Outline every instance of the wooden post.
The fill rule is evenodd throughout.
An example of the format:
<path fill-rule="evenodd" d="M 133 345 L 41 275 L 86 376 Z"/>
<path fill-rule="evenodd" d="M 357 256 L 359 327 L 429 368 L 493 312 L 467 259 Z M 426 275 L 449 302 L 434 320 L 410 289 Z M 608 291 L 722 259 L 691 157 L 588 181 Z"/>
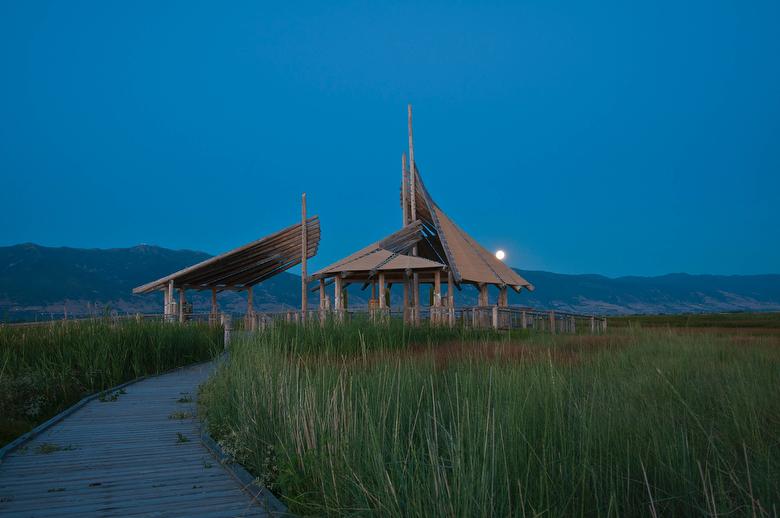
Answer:
<path fill-rule="evenodd" d="M 499 303 L 499 305 L 503 307 L 507 307 L 508 305 L 508 287 L 505 285 L 500 288 Z"/>
<path fill-rule="evenodd" d="M 221 317 L 222 323 L 224 330 L 223 346 L 226 350 L 230 342 L 231 334 L 231 318 L 229 314 L 223 313 Z"/>
<path fill-rule="evenodd" d="M 342 280 L 340 274 L 337 274 L 334 278 L 334 307 L 336 314 L 337 318 L 339 321 L 343 320 Z"/>
<path fill-rule="evenodd" d="M 489 306 L 488 285 L 486 284 L 481 284 L 479 288 L 480 290 L 479 301 L 479 305 L 482 306 Z"/>
<path fill-rule="evenodd" d="M 409 210 L 408 187 L 409 182 L 408 177 L 406 161 L 406 154 L 405 151 L 402 155 L 402 208 L 403 226 L 410 224 L 409 217 Z"/>
<path fill-rule="evenodd" d="M 417 219 L 416 214 L 416 171 L 414 155 L 413 133 L 412 116 L 412 107 L 410 103 L 408 106 L 408 130 L 409 152 L 409 166 L 410 188 L 410 199 L 411 211 L 410 210 L 411 223 Z M 413 255 L 417 256 L 417 248 L 415 244 L 413 251 Z"/>
<path fill-rule="evenodd" d="M 380 273 L 378 277 L 379 304 L 379 308 L 383 310 L 386 308 L 385 291 L 385 277 L 384 273 Z"/>
<path fill-rule="evenodd" d="M 433 305 L 432 320 L 437 324 L 440 320 L 440 313 L 442 304 L 441 289 L 441 272 L 437 270 L 434 275 L 434 294 Z"/>
<path fill-rule="evenodd" d="M 556 332 L 556 324 L 555 315 L 554 311 L 550 311 L 549 314 L 550 330 L 551 334 L 555 334 Z"/>
<path fill-rule="evenodd" d="M 216 325 L 217 315 L 218 317 L 217 293 L 217 289 L 212 287 L 211 300 L 211 309 L 209 321 L 210 321 L 211 325 Z"/>
<path fill-rule="evenodd" d="M 453 328 L 455 323 L 454 284 L 454 279 L 452 273 L 452 271 L 448 269 L 447 276 L 447 284 L 448 314 L 449 326 Z"/>
<path fill-rule="evenodd" d="M 526 329 L 527 327 L 526 313 L 527 312 L 523 311 L 521 313 L 521 325 L 522 329 Z"/>
<path fill-rule="evenodd" d="M 591 316 L 590 319 L 590 330 L 591 334 L 595 334 L 595 320 L 594 316 Z"/>
<path fill-rule="evenodd" d="M 308 307 L 307 272 L 307 254 L 308 246 L 307 223 L 306 193 L 302 193 L 301 215 L 302 219 L 301 247 L 302 245 L 301 258 L 301 314 L 302 322 L 306 323 L 306 315 Z"/>
<path fill-rule="evenodd" d="M 320 325 L 323 326 L 325 322 L 327 306 L 327 295 L 325 289 L 325 282 L 324 278 L 319 278 L 319 315 Z"/>
<path fill-rule="evenodd" d="M 419 326 L 420 320 L 420 309 L 419 278 L 419 274 L 414 272 L 413 277 L 413 306 L 414 324 Z"/>
<path fill-rule="evenodd" d="M 499 312 L 499 308 L 497 305 L 492 307 L 492 325 L 493 329 L 497 330 L 498 328 Z"/>
<path fill-rule="evenodd" d="M 249 286 L 247 290 L 247 308 L 245 322 L 249 331 L 253 330 L 254 313 L 253 298 L 253 287 Z"/>
<path fill-rule="evenodd" d="M 167 317 L 169 312 L 169 295 L 168 291 L 167 286 L 163 288 L 164 302 L 164 311 L 163 313 L 164 317 L 164 321 Z"/>
<path fill-rule="evenodd" d="M 175 313 L 174 290 L 174 281 L 170 280 L 168 284 L 168 305 L 169 303 L 168 311 L 168 319 L 173 321 L 173 316 Z"/>
<path fill-rule="evenodd" d="M 403 320 L 405 324 L 407 322 L 409 305 L 409 282 L 408 278 L 405 278 L 402 283 L 403 289 Z"/>
<path fill-rule="evenodd" d="M 182 286 L 179 290 L 179 322 L 182 323 L 184 322 L 184 306 L 186 301 L 185 296 L 185 290 Z"/>

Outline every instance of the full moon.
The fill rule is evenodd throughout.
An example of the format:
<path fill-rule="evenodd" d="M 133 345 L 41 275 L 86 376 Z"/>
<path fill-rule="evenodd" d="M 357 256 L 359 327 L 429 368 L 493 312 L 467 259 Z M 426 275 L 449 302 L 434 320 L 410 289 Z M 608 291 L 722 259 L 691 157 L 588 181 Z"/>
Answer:
<path fill-rule="evenodd" d="M 502 260 L 504 259 L 506 254 L 505 253 L 503 250 L 499 250 L 497 251 L 496 251 L 495 255 L 497 259 Z"/>

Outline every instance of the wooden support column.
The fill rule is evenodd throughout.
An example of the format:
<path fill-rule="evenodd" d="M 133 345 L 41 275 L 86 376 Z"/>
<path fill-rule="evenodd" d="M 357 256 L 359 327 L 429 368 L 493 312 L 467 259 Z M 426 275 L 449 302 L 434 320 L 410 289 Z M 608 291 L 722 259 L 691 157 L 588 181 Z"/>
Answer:
<path fill-rule="evenodd" d="M 175 312 L 174 291 L 174 281 L 170 280 L 168 284 L 168 312 L 167 312 L 169 320 L 173 320 Z"/>
<path fill-rule="evenodd" d="M 164 310 L 163 314 L 164 316 L 164 320 L 167 316 L 169 311 L 169 295 L 168 291 L 167 286 L 163 288 L 164 303 L 163 301 Z"/>
<path fill-rule="evenodd" d="M 340 274 L 337 274 L 334 278 L 334 309 L 336 313 L 337 318 L 339 321 L 343 320 L 343 307 L 342 280 Z"/>
<path fill-rule="evenodd" d="M 488 285 L 486 284 L 481 284 L 479 288 L 480 289 L 479 304 L 481 306 L 489 306 Z"/>
<path fill-rule="evenodd" d="M 179 323 L 183 323 L 185 318 L 184 311 L 185 301 L 186 303 L 185 294 L 185 290 L 182 286 L 179 290 Z"/>
<path fill-rule="evenodd" d="M 414 272 L 413 277 L 413 306 L 414 324 L 419 326 L 420 320 L 420 295 L 419 274 Z"/>
<path fill-rule="evenodd" d="M 384 273 L 380 273 L 378 277 L 379 304 L 379 308 L 383 310 L 386 308 L 386 298 L 385 277 Z"/>
<path fill-rule="evenodd" d="M 522 329 L 526 329 L 527 327 L 526 311 L 522 311 L 521 314 L 521 325 Z"/>
<path fill-rule="evenodd" d="M 211 309 L 209 319 L 210 325 L 216 325 L 218 313 L 219 313 L 218 309 L 217 298 L 217 289 L 212 287 L 211 294 Z"/>
<path fill-rule="evenodd" d="M 327 296 L 325 288 L 325 279 L 320 277 L 319 282 L 319 316 L 320 326 L 324 326 L 326 318 L 327 306 Z"/>
<path fill-rule="evenodd" d="M 497 330 L 499 326 L 499 308 L 497 305 L 492 307 L 492 326 L 494 330 Z"/>
<path fill-rule="evenodd" d="M 442 296 L 441 295 L 441 272 L 437 270 L 434 275 L 434 289 L 433 304 L 432 321 L 437 324 L 441 319 Z"/>
<path fill-rule="evenodd" d="M 301 215 L 302 219 L 301 246 L 301 314 L 302 322 L 305 323 L 306 319 L 308 306 L 307 273 L 307 254 L 308 246 L 307 223 L 306 193 L 302 193 Z"/>
<path fill-rule="evenodd" d="M 454 327 L 455 321 L 455 313 L 454 290 L 454 278 L 451 270 L 448 270 L 447 275 L 447 289 L 448 311 L 448 321 L 450 327 Z"/>
<path fill-rule="evenodd" d="M 379 308 L 379 318 L 381 322 L 385 322 L 387 315 L 386 316 L 387 310 L 386 297 L 385 276 L 383 272 L 378 275 L 378 286 Z"/>
<path fill-rule="evenodd" d="M 411 270 L 405 270 L 403 283 L 404 289 L 403 312 L 403 317 L 404 323 L 411 323 L 413 322 L 411 306 L 413 302 L 413 297 L 411 293 Z"/>
<path fill-rule="evenodd" d="M 505 285 L 500 288 L 499 302 L 499 306 L 506 307 L 508 306 L 508 287 Z"/>

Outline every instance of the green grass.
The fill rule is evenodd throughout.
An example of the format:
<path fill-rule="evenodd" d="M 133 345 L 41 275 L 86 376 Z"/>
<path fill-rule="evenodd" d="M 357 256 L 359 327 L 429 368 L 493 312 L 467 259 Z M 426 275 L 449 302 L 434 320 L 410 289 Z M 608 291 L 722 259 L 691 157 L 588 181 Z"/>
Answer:
<path fill-rule="evenodd" d="M 285 326 L 233 343 L 231 357 L 204 388 L 201 399 L 215 437 L 296 512 L 304 515 L 475 516 L 637 516 L 642 515 L 771 514 L 780 509 L 780 344 L 777 337 L 727 337 L 708 334 L 680 334 L 667 330 L 618 329 L 605 336 L 506 335 L 349 324 L 340 329 Z"/>
<path fill-rule="evenodd" d="M 701 314 L 651 315 L 638 315 L 615 317 L 609 317 L 609 327 L 628 327 L 632 326 L 655 327 L 721 328 L 780 329 L 780 313 L 707 313 Z"/>
<path fill-rule="evenodd" d="M 115 323 L 109 320 L 98 319 L 87 321 L 53 323 L 49 325 L 25 327 L 0 326 L 0 447 L 89 394 L 103 391 L 120 383 L 145 375 L 155 374 L 180 366 L 212 358 L 222 347 L 222 329 L 199 324 L 180 325 L 157 322 L 138 322 L 131 320 Z M 101 394 L 100 401 L 111 402 L 121 398 L 122 391 Z"/>

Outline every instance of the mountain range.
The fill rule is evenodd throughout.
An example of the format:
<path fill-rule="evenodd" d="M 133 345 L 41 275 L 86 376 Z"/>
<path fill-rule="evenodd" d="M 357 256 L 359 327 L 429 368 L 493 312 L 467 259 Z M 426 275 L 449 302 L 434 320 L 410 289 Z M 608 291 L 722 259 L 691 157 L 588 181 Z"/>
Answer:
<path fill-rule="evenodd" d="M 132 288 L 209 258 L 210 254 L 188 250 L 172 250 L 156 246 L 142 245 L 129 248 L 102 249 L 56 248 L 28 243 L 0 248 L 0 321 L 10 321 L 60 318 L 65 314 L 77 316 L 109 312 L 126 313 L 160 313 L 162 309 L 162 294 L 132 295 Z M 682 273 L 651 277 L 629 276 L 614 278 L 594 274 L 574 275 L 540 271 L 516 270 L 537 287 L 533 292 L 510 293 L 510 304 L 590 314 L 637 314 L 754 311 L 780 311 L 780 275 L 691 275 Z M 271 311 L 297 307 L 300 299 L 300 277 L 291 273 L 283 273 L 255 287 L 254 302 L 258 311 Z M 226 292 L 219 295 L 221 309 L 241 314 L 246 309 L 245 294 Z M 470 286 L 455 292 L 458 304 L 475 304 L 478 292 Z M 365 305 L 369 292 L 351 285 L 349 294 L 350 306 Z M 211 294 L 194 292 L 187 296 L 197 310 L 207 310 Z M 400 303 L 400 290 L 391 297 L 394 304 Z M 317 296 L 309 298 L 315 304 Z"/>

